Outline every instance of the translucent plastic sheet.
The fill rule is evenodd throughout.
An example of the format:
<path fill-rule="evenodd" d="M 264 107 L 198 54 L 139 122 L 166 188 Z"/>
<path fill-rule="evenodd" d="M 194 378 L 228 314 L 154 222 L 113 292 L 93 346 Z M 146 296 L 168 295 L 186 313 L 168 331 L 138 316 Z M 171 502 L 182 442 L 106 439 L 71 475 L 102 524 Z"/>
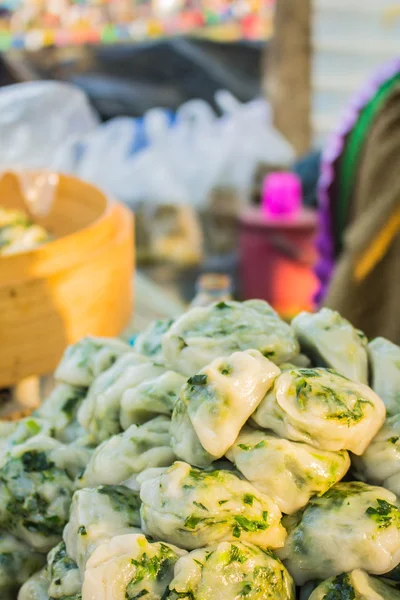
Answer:
<path fill-rule="evenodd" d="M 242 105 L 227 90 L 218 92 L 215 99 L 223 116 L 218 117 L 209 104 L 201 100 L 191 100 L 180 107 L 172 121 L 164 109 L 153 109 L 147 112 L 141 120 L 119 117 L 107 122 L 88 134 L 72 139 L 61 147 L 54 157 L 52 167 L 63 172 L 68 172 L 95 184 L 135 208 L 141 203 L 190 205 L 196 208 L 206 207 L 213 188 L 221 186 L 235 190 L 239 197 L 246 198 L 250 193 L 256 168 L 260 164 L 289 166 L 294 158 L 294 150 L 273 126 L 270 107 L 262 98 Z"/>
<path fill-rule="evenodd" d="M 7 173 L 17 177 L 24 206 L 17 207 L 26 210 L 33 218 L 46 216 L 50 210 L 59 180 L 58 175 L 51 170 L 54 157 L 57 152 L 71 138 L 87 134 L 98 127 L 99 119 L 89 104 L 84 93 L 75 87 L 64 83 L 52 82 L 32 82 L 0 88 L 0 178 Z M 1 204 L 7 204 L 7 198 L 1 198 Z"/>
<path fill-rule="evenodd" d="M 0 88 L 0 169 L 21 167 L 34 169 L 49 168 L 55 152 L 67 141 L 69 137 L 85 134 L 97 127 L 99 120 L 87 100 L 85 94 L 73 86 L 64 83 L 52 82 L 30 82 Z"/>
<path fill-rule="evenodd" d="M 59 174 L 49 171 L 42 171 L 38 172 L 16 169 L 0 171 L 0 193 L 2 188 L 2 181 L 3 177 L 13 176 L 17 178 L 20 190 L 23 205 L 18 206 L 14 205 L 13 208 L 20 209 L 28 213 L 31 217 L 36 218 L 44 217 L 50 212 L 59 182 Z M 7 204 L 7 198 L 0 199 L 2 204 Z"/>

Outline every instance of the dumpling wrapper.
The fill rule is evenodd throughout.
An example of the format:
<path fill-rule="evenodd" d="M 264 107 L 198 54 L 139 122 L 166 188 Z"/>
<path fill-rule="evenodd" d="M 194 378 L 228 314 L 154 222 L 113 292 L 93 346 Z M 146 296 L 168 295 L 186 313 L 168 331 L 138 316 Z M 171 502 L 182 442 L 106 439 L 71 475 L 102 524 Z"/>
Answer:
<path fill-rule="evenodd" d="M 63 442 L 68 443 L 76 439 L 78 430 L 76 425 L 78 409 L 86 397 L 87 389 L 83 387 L 78 387 L 63 383 L 59 383 L 34 413 L 34 417 L 47 420 L 54 432 L 54 437 Z M 81 429 L 82 435 L 85 430 Z"/>
<path fill-rule="evenodd" d="M 383 574 L 393 569 L 400 561 L 400 511 L 396 496 L 384 488 L 372 486 L 359 482 L 337 483 L 321 497 L 314 497 L 306 507 L 293 515 L 284 517 L 283 524 L 287 530 L 288 536 L 284 548 L 276 552 L 294 578 L 297 586 L 313 579 L 326 579 L 350 571 L 362 568 L 372 574 Z"/>
<path fill-rule="evenodd" d="M 384 338 L 378 337 L 369 343 L 368 348 L 372 371 L 372 387 L 385 404 L 388 415 L 397 415 L 400 411 L 400 347 L 396 345 Z"/>
<path fill-rule="evenodd" d="M 90 391 L 87 400 L 92 403 L 91 417 L 82 424 L 93 437 L 99 442 L 106 440 L 111 436 L 121 432 L 122 428 L 120 423 L 121 403 L 124 392 L 130 388 L 134 388 L 144 381 L 160 375 L 165 372 L 165 368 L 147 361 L 145 362 L 140 361 L 139 364 L 125 367 L 119 375 L 104 391 L 93 394 Z M 83 404 L 79 413 L 82 419 L 84 406 Z M 119 371 L 119 365 L 114 365 Z"/>
<path fill-rule="evenodd" d="M 48 588 L 50 583 L 46 567 L 28 579 L 22 586 L 18 594 L 18 600 L 49 600 Z M 73 597 L 67 600 L 75 600 Z M 10 598 L 10 600 L 14 600 L 14 597 Z M 8 598 L 3 599 L 8 600 Z"/>
<path fill-rule="evenodd" d="M 281 320 L 269 304 L 260 300 L 251 300 L 244 302 L 219 302 L 206 307 L 193 308 L 177 319 L 163 336 L 162 343 L 164 362 L 176 371 L 188 376 L 197 372 L 217 358 L 248 349 L 256 349 L 277 364 L 290 360 L 299 353 L 299 346 L 293 330 Z"/>
<path fill-rule="evenodd" d="M 143 382 L 136 387 L 128 390 L 123 394 L 121 405 L 120 421 L 123 429 L 127 429 L 131 425 L 144 423 L 161 414 L 170 416 L 179 397 L 180 391 L 186 380 L 186 378 L 173 371 L 168 371 Z"/>
<path fill-rule="evenodd" d="M 345 475 L 350 466 L 350 459 L 347 451 L 335 452 L 319 450 L 307 444 L 295 442 L 269 435 L 265 432 L 246 427 L 241 431 L 234 445 L 227 451 L 227 458 L 233 462 L 237 468 L 254 487 L 271 498 L 283 513 L 292 514 L 306 505 L 312 496 L 323 494 Z"/>
<path fill-rule="evenodd" d="M 82 582 L 79 569 L 75 562 L 68 556 L 64 542 L 61 542 L 50 551 L 47 558 L 49 582 L 48 595 L 53 599 L 60 599 L 64 600 L 80 593 L 82 586 Z"/>
<path fill-rule="evenodd" d="M 132 348 L 127 344 L 115 338 L 107 338 L 88 336 L 67 348 L 55 372 L 55 376 L 56 380 L 75 386 L 89 387 L 94 380 L 98 376 L 112 365 L 118 357 L 125 353 L 131 352 Z"/>
<path fill-rule="evenodd" d="M 103 484 L 120 484 L 135 474 L 149 468 L 169 466 L 174 462 L 175 456 L 170 446 L 170 418 L 159 416 L 140 426 L 133 425 L 123 433 L 113 436 L 96 448 L 84 472 L 78 481 L 79 487 L 91 487 Z"/>
<path fill-rule="evenodd" d="M 54 431 L 51 423 L 44 419 L 33 416 L 29 416 L 13 423 L 15 425 L 9 432 L 5 431 L 5 435 L 0 437 L 0 468 L 4 465 L 10 457 L 14 447 L 25 443 L 26 441 L 39 435 L 48 437 L 52 437 Z"/>
<path fill-rule="evenodd" d="M 400 600 L 400 590 L 386 580 L 380 579 L 370 576 L 363 570 L 358 569 L 348 573 L 343 573 L 335 577 L 329 579 L 321 583 L 310 595 L 309 600 L 324 600 L 330 598 L 361 600 Z"/>
<path fill-rule="evenodd" d="M 154 361 L 163 362 L 162 343 L 161 345 L 163 333 L 166 333 L 173 323 L 174 319 L 167 319 L 163 320 L 157 320 L 153 322 L 142 332 L 136 338 L 134 345 L 134 351 L 150 358 Z"/>
<path fill-rule="evenodd" d="M 144 535 L 136 535 L 132 534 L 113 537 L 109 542 L 103 544 L 96 549 L 87 563 L 82 591 L 82 600 L 133 600 L 144 597 L 148 600 L 161 600 L 165 591 L 173 576 L 174 565 L 179 558 L 186 554 L 184 550 L 163 542 L 150 543 Z"/>
<path fill-rule="evenodd" d="M 247 482 L 240 479 L 232 472 L 220 470 L 210 471 L 202 471 L 182 462 L 177 462 L 167 469 L 161 470 L 152 477 L 152 473 L 141 483 L 140 496 L 142 501 L 141 512 L 142 528 L 144 532 L 189 550 L 220 541 L 247 541 L 263 547 L 280 547 L 284 544 L 286 533 L 280 522 L 281 512 L 268 496 L 262 494 Z"/>
<path fill-rule="evenodd" d="M 202 445 L 196 433 L 189 417 L 187 407 L 181 399 L 178 399 L 172 415 L 170 431 L 171 439 L 170 438 L 171 447 L 175 455 L 180 459 L 194 466 L 202 468 L 210 466 L 218 458 L 208 453 Z"/>
<path fill-rule="evenodd" d="M 198 374 L 191 377 L 182 389 L 181 398 L 188 409 L 188 414 L 195 431 L 204 449 L 213 456 L 217 458 L 222 457 L 234 442 L 242 427 L 254 411 L 272 385 L 274 380 L 280 374 L 280 369 L 256 350 L 249 350 L 242 352 L 237 352 L 228 357 L 222 357 L 215 360 Z"/>
<path fill-rule="evenodd" d="M 93 419 L 96 407 L 96 401 L 98 396 L 105 393 L 110 388 L 120 380 L 126 370 L 131 367 L 135 367 L 141 364 L 149 364 L 149 360 L 145 357 L 133 352 L 129 352 L 119 357 L 112 366 L 107 369 L 96 378 L 91 385 L 88 391 L 87 396 L 79 408 L 77 417 L 79 422 L 84 429 L 88 430 Z"/>
<path fill-rule="evenodd" d="M 384 422 L 386 411 L 382 400 L 366 385 L 354 382 L 331 370 L 319 368 L 315 369 L 296 369 L 284 372 L 276 379 L 272 390 L 268 393 L 252 416 L 252 418 L 260 427 L 274 431 L 278 436 L 292 440 L 305 442 L 317 448 L 334 451 L 349 450 L 358 455 L 363 453 Z"/>
<path fill-rule="evenodd" d="M 96 488 L 79 490 L 74 494 L 70 511 L 70 519 L 64 530 L 63 536 L 68 555 L 73 559 L 78 566 L 82 576 L 87 561 L 97 547 L 115 536 L 130 533 L 141 533 L 139 511 L 140 501 L 138 493 L 124 486 L 100 486 Z"/>
<path fill-rule="evenodd" d="M 199 600 L 215 600 L 217 594 L 218 600 L 230 600 L 242 598 L 249 600 L 295 600 L 295 590 L 293 581 L 290 575 L 279 559 L 275 557 L 271 551 L 261 549 L 250 543 L 238 542 L 221 542 L 220 544 L 193 551 L 179 559 L 175 566 L 175 576 L 169 586 L 169 592 L 165 600 L 176 600 L 180 598 Z"/>
<path fill-rule="evenodd" d="M 11 450 L 10 457 L 0 471 L 0 526 L 28 544 L 34 549 L 40 552 L 47 552 L 60 541 L 63 529 L 68 519 L 69 508 L 73 491 L 73 484 L 64 460 L 63 453 L 66 447 L 55 440 L 42 435 L 38 435 L 15 447 Z"/>
<path fill-rule="evenodd" d="M 293 319 L 291 324 L 300 342 L 301 348 L 312 358 L 315 365 L 332 368 L 350 379 L 361 383 L 368 384 L 368 357 L 366 349 L 367 343 L 367 338 L 361 331 L 354 328 L 351 323 L 342 317 L 339 313 L 328 308 L 323 308 L 315 313 L 302 312 Z"/>
<path fill-rule="evenodd" d="M 361 457 L 353 457 L 353 463 L 355 467 L 358 478 L 374 484 L 381 485 L 400 497 L 400 414 L 387 418 L 382 427 Z"/>
<path fill-rule="evenodd" d="M 32 550 L 27 544 L 8 533 L 0 531 L 0 598 L 3 599 L 8 594 L 15 596 L 18 589 L 22 584 L 45 564 L 45 557 L 41 554 Z"/>

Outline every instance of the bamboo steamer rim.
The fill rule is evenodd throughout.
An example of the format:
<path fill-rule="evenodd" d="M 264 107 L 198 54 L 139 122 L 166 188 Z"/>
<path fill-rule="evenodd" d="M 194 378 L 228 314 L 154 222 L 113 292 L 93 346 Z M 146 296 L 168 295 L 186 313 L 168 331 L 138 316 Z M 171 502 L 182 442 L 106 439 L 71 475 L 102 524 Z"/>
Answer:
<path fill-rule="evenodd" d="M 72 176 L 59 174 L 60 183 L 68 181 L 77 187 L 90 188 L 103 198 L 105 205 L 105 210 L 91 222 L 70 233 L 63 235 L 40 246 L 10 255 L 0 256 L 0 285 L 14 283 L 39 278 L 44 278 L 66 269 L 70 269 L 86 260 L 91 251 L 96 251 L 102 243 L 106 243 L 110 235 L 118 225 L 120 221 L 121 212 L 127 212 L 127 209 L 116 202 L 95 186 Z M 79 249 L 84 246 L 84 253 Z"/>

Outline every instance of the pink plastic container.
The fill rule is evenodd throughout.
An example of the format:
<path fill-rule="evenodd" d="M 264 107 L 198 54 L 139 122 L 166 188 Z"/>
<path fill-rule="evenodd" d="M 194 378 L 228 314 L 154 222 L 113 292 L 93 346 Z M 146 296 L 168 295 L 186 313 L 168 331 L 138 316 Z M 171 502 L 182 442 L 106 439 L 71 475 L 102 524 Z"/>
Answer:
<path fill-rule="evenodd" d="M 285 217 L 289 219 L 295 218 L 302 209 L 302 197 L 301 182 L 299 178 L 296 174 L 289 172 L 270 173 L 264 180 L 262 190 L 261 208 L 263 213 L 271 218 L 276 218 Z"/>
<path fill-rule="evenodd" d="M 258 298 L 268 301 L 284 318 L 290 319 L 300 311 L 313 309 L 313 296 L 317 287 L 317 281 L 312 269 L 316 259 L 315 239 L 317 220 L 316 212 L 301 208 L 301 187 L 298 178 L 290 173 L 273 173 L 267 177 L 264 183 L 261 208 L 249 209 L 240 216 L 240 270 L 239 274 L 241 295 L 243 299 Z"/>

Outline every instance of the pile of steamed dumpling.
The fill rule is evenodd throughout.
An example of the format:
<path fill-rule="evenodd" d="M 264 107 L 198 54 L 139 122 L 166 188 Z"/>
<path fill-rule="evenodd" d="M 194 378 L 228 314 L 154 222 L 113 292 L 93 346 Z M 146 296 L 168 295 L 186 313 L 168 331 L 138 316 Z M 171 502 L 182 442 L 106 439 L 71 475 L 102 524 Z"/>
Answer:
<path fill-rule="evenodd" d="M 326 308 L 315 314 L 302 313 L 289 325 L 281 321 L 267 303 L 255 300 L 244 302 L 220 302 L 205 308 L 193 308 L 173 322 L 156 322 L 138 337 L 133 348 L 115 339 L 86 338 L 68 348 L 56 372 L 57 387 L 34 414 L 15 423 L 0 423 L 0 600 L 216 600 L 294 600 L 297 594 L 301 600 L 400 600 L 400 505 L 397 497 L 400 493 L 400 348 L 381 337 L 370 342 L 338 314 Z"/>

